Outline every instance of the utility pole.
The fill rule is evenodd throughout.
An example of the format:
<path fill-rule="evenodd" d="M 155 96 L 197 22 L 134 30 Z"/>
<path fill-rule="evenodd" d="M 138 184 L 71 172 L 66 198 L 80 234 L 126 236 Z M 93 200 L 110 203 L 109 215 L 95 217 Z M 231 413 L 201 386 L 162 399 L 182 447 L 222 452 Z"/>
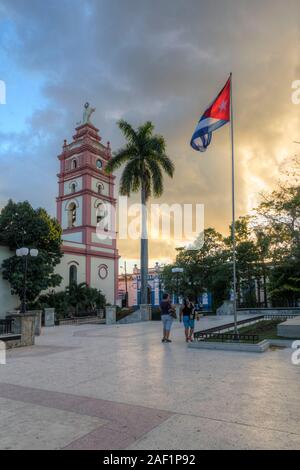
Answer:
<path fill-rule="evenodd" d="M 125 307 L 128 307 L 128 291 L 127 274 L 127 265 L 125 260 L 124 263 L 124 268 L 125 284 Z"/>

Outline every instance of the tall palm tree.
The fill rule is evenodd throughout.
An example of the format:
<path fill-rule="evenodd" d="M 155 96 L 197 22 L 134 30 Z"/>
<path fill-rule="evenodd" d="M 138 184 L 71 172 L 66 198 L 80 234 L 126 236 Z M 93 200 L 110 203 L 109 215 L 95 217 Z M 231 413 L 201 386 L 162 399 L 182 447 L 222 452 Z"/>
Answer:
<path fill-rule="evenodd" d="M 111 173 L 123 165 L 125 165 L 120 182 L 120 195 L 129 196 L 133 192 L 141 191 L 142 219 L 141 250 L 141 303 L 146 305 L 147 301 L 148 269 L 148 248 L 147 225 L 147 201 L 151 195 L 158 197 L 162 195 L 163 191 L 163 171 L 172 178 L 174 173 L 174 164 L 166 154 L 166 145 L 163 136 L 153 134 L 154 126 L 149 120 L 135 130 L 130 124 L 124 120 L 119 120 L 118 125 L 127 141 L 126 145 L 117 151 L 108 163 L 106 167 L 106 172 Z"/>

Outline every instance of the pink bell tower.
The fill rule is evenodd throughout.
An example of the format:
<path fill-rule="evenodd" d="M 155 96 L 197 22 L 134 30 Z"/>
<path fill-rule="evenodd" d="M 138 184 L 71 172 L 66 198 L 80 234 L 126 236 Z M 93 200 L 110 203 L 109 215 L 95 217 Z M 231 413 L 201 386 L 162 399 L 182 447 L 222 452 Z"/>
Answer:
<path fill-rule="evenodd" d="M 104 217 L 107 207 L 115 207 L 116 203 L 114 196 L 114 176 L 106 174 L 104 170 L 107 162 L 111 157 L 111 151 L 109 141 L 106 146 L 102 144 L 98 129 L 90 121 L 90 116 L 95 110 L 86 103 L 82 123 L 76 128 L 76 132 L 71 143 L 64 142 L 62 152 L 58 157 L 60 164 L 60 171 L 58 175 L 59 193 L 57 200 L 57 217 L 62 227 L 63 233 L 63 251 L 64 255 L 57 271 L 63 276 L 62 288 L 73 282 L 85 282 L 90 286 L 101 290 L 106 296 L 107 302 L 115 305 L 117 296 L 118 270 L 118 254 L 115 237 L 98 237 L 97 232 L 103 234 L 108 231 Z M 114 232 L 114 227 L 108 229 Z"/>

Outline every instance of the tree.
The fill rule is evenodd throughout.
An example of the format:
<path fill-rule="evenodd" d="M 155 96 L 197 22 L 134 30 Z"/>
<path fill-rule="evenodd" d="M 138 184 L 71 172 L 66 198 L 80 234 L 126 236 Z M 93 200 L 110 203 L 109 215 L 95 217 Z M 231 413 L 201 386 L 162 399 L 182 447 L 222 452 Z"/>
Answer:
<path fill-rule="evenodd" d="M 100 290 L 87 286 L 86 289 L 85 299 L 84 303 L 84 307 L 87 311 L 91 313 L 95 312 L 97 308 L 104 308 L 106 304 L 106 299 L 105 297 Z"/>
<path fill-rule="evenodd" d="M 63 291 L 55 292 L 53 291 L 42 295 L 30 306 L 33 308 L 42 309 L 46 307 L 51 307 L 55 308 L 55 313 L 60 317 L 65 317 L 74 312 L 77 316 L 81 310 L 88 313 L 95 313 L 96 309 L 104 308 L 106 304 L 106 299 L 100 290 L 88 286 L 84 282 L 78 285 L 74 284 L 68 287 Z"/>
<path fill-rule="evenodd" d="M 49 216 L 45 210 L 40 208 L 35 210 L 27 201 L 15 204 L 11 199 L 0 214 L 0 243 L 7 245 L 14 253 L 17 248 L 24 246 L 31 248 L 37 248 L 40 254 L 35 258 L 31 258 L 28 264 L 27 279 L 27 297 L 28 301 L 34 301 L 40 293 L 40 292 L 49 288 L 58 286 L 62 279 L 60 275 L 54 273 L 55 266 L 59 263 L 62 256 L 61 249 L 61 228 L 57 220 Z M 24 283 L 23 271 L 24 272 L 23 260 L 18 257 L 14 254 L 9 258 L 4 260 L 2 264 L 2 277 L 10 282 L 12 294 L 17 294 L 21 299 L 23 295 Z"/>
<path fill-rule="evenodd" d="M 256 248 L 258 253 L 259 259 L 257 272 L 258 294 L 258 305 L 261 305 L 260 291 L 262 286 L 264 294 L 264 307 L 267 308 L 268 306 L 268 296 L 267 283 L 269 275 L 270 269 L 270 251 L 271 239 L 269 235 L 265 232 L 264 228 L 258 225 L 254 229 L 256 240 Z"/>
<path fill-rule="evenodd" d="M 83 282 L 78 284 L 77 283 L 73 283 L 66 288 L 67 302 L 69 306 L 73 307 L 76 316 L 80 310 L 91 313 L 94 312 L 98 308 L 104 308 L 106 302 L 106 298 L 99 289 L 89 287 L 86 283 Z"/>
<path fill-rule="evenodd" d="M 68 297 L 65 290 L 57 292 L 53 291 L 46 294 L 40 295 L 36 301 L 29 304 L 29 309 L 35 309 L 42 310 L 45 308 L 54 308 L 55 310 L 56 318 L 62 318 L 66 316 L 69 312 L 69 308 Z"/>
<path fill-rule="evenodd" d="M 291 307 L 297 306 L 300 295 L 300 251 L 298 248 L 298 254 L 294 253 L 285 259 L 283 263 L 275 267 L 270 272 L 269 287 L 269 291 L 274 305 L 285 305 Z"/>
<path fill-rule="evenodd" d="M 300 186 L 298 180 L 292 185 L 284 184 L 280 184 L 278 189 L 269 194 L 265 194 L 261 203 L 257 209 L 257 213 L 260 223 L 261 230 L 264 234 L 268 248 L 269 265 L 268 274 L 268 291 L 274 305 L 281 305 L 296 306 L 300 297 L 300 283 L 299 279 L 300 253 Z"/>
<path fill-rule="evenodd" d="M 158 197 L 162 195 L 163 191 L 163 170 L 168 176 L 173 177 L 174 171 L 174 165 L 170 159 L 166 154 L 166 146 L 164 138 L 160 135 L 153 135 L 154 125 L 148 121 L 136 129 L 123 119 L 118 122 L 119 127 L 127 141 L 126 145 L 118 151 L 108 163 L 106 167 L 107 173 L 111 173 L 125 164 L 120 183 L 120 194 L 130 196 L 132 192 L 141 191 L 142 230 L 141 239 L 141 303 L 147 303 L 148 265 L 147 212 L 147 203 L 151 195 Z"/>
<path fill-rule="evenodd" d="M 208 228 L 198 237 L 204 240 L 202 247 L 198 250 L 199 240 L 195 241 L 195 249 L 179 249 L 174 265 L 169 265 L 164 267 L 162 274 L 165 289 L 170 292 L 176 292 L 176 280 L 172 271 L 172 267 L 179 266 L 183 268 L 183 273 L 179 278 L 179 293 L 182 295 L 190 295 L 196 298 L 203 293 L 207 291 L 211 291 L 213 298 L 213 308 L 217 308 L 222 303 L 224 299 L 228 298 L 231 282 L 230 273 L 231 267 L 228 260 L 229 254 L 222 235 L 212 228 Z"/>
<path fill-rule="evenodd" d="M 238 218 L 235 222 L 236 252 L 236 276 L 237 304 L 239 307 L 243 306 L 252 307 L 256 307 L 256 299 L 255 282 L 257 278 L 258 272 L 259 255 L 256 243 L 255 235 L 252 228 L 252 220 L 250 216 L 243 216 Z M 224 239 L 229 251 L 229 255 L 231 266 L 233 262 L 233 253 L 232 236 L 230 236 Z M 232 223 L 230 229 L 230 233 L 232 233 Z M 232 280 L 233 273 L 231 273 L 231 278 Z"/>
<path fill-rule="evenodd" d="M 300 173 L 300 159 L 293 159 L 293 172 L 284 183 L 280 183 L 277 189 L 270 193 L 262 195 L 262 200 L 254 215 L 241 217 L 235 222 L 236 246 L 237 288 L 238 304 L 246 307 L 261 306 L 261 289 L 264 293 L 264 306 L 267 307 L 269 298 L 274 306 L 298 306 L 300 298 L 300 189 L 299 181 Z M 232 236 L 224 237 L 213 229 L 209 228 L 196 239 L 194 251 L 183 249 L 179 250 L 174 265 L 165 266 L 163 273 L 164 283 L 167 290 L 174 292 L 176 287 L 175 280 L 171 270 L 175 264 L 184 268 L 184 273 L 179 279 L 179 290 L 181 294 L 191 293 L 195 296 L 206 290 L 211 292 L 213 299 L 213 308 L 218 307 L 229 295 L 232 285 L 233 269 Z M 201 248 L 197 248 L 204 237 L 204 242 Z M 232 225 L 229 232 L 232 233 Z"/>
<path fill-rule="evenodd" d="M 80 306 L 86 302 L 87 298 L 87 284 L 84 282 L 78 284 L 74 282 L 74 283 L 70 284 L 66 289 L 66 292 L 68 297 L 68 301 L 69 305 L 73 307 L 75 312 L 75 315 L 78 315 L 78 313 Z"/>

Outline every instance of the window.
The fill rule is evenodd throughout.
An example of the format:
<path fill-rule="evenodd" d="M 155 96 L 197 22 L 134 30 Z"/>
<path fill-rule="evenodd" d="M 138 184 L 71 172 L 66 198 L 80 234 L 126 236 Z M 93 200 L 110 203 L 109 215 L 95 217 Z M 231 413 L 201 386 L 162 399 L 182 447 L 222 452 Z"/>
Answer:
<path fill-rule="evenodd" d="M 71 192 L 74 193 L 76 192 L 76 183 L 72 183 L 71 186 Z"/>
<path fill-rule="evenodd" d="M 69 204 L 68 209 L 68 228 L 71 228 L 75 226 L 76 218 L 76 204 L 73 202 Z"/>
<path fill-rule="evenodd" d="M 102 194 L 102 193 L 104 189 L 104 187 L 102 183 L 98 183 L 97 186 L 98 194 Z"/>
<path fill-rule="evenodd" d="M 72 161 L 72 167 L 71 165 L 72 169 L 76 169 L 77 167 L 77 161 L 78 160 L 74 159 Z"/>
<path fill-rule="evenodd" d="M 96 207 L 96 212 L 97 224 L 99 223 L 105 218 L 106 214 L 105 207 L 103 203 L 99 202 Z"/>
<path fill-rule="evenodd" d="M 98 274 L 101 280 L 103 280 L 107 278 L 108 274 L 108 266 L 104 264 L 101 264 L 98 268 Z"/>
<path fill-rule="evenodd" d="M 97 159 L 96 164 L 96 165 L 98 169 L 102 169 L 102 167 L 103 165 L 101 160 L 99 159 Z"/>
<path fill-rule="evenodd" d="M 77 266 L 75 265 L 71 265 L 69 269 L 69 285 L 76 284 L 77 284 Z"/>

